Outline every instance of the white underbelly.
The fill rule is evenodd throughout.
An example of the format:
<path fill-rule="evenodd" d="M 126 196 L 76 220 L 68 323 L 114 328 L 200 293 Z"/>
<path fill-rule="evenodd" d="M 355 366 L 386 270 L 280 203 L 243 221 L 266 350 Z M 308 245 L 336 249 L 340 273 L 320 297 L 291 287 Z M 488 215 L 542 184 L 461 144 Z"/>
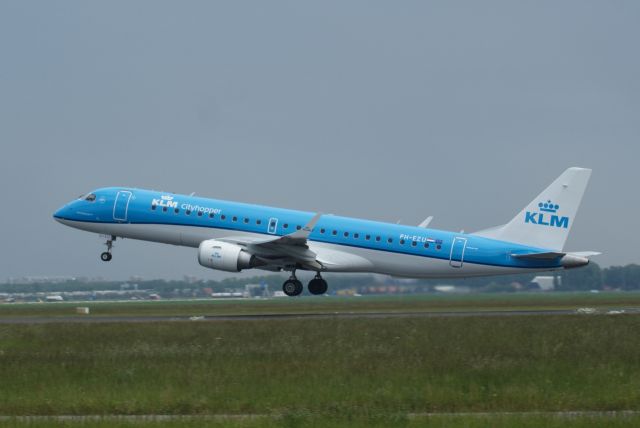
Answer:
<path fill-rule="evenodd" d="M 465 263 L 460 266 L 452 266 L 448 258 L 437 258 L 404 254 L 349 246 L 309 241 L 309 248 L 317 254 L 317 258 L 323 265 L 326 272 L 366 272 L 413 278 L 458 277 L 520 273 L 523 269 Z M 259 234 L 233 230 L 177 225 L 96 223 L 61 220 L 66 225 L 90 232 L 127 238 L 197 248 L 203 240 L 230 237 L 264 238 L 265 234 Z"/>

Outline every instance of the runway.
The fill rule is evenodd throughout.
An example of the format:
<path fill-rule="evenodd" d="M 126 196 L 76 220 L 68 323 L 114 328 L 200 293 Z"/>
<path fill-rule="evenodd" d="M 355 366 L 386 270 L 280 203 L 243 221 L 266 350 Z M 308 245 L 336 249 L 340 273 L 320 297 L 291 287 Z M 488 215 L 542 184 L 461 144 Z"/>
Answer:
<path fill-rule="evenodd" d="M 321 319 L 349 319 L 420 318 L 475 317 L 503 317 L 526 316 L 548 316 L 552 315 L 565 316 L 571 315 L 580 316 L 597 315 L 640 314 L 640 308 L 625 308 L 614 312 L 605 310 L 596 311 L 592 313 L 581 313 L 573 309 L 549 310 L 517 310 L 473 311 L 443 311 L 421 312 L 341 312 L 307 313 L 270 314 L 230 315 L 213 315 L 201 316 L 196 314 L 189 316 L 108 316 L 83 315 L 48 317 L 0 317 L 0 324 L 37 324 L 60 323 L 134 323 L 157 322 L 217 322 L 240 321 L 253 321 Z"/>
<path fill-rule="evenodd" d="M 18 416 L 0 415 L 0 422 L 24 422 L 28 423 L 41 422 L 153 422 L 182 421 L 229 421 L 266 419 L 277 420 L 285 415 L 278 413 L 247 413 L 245 414 L 142 414 L 138 415 L 122 414 L 87 415 L 50 415 Z M 591 411 L 572 410 L 568 411 L 531 411 L 477 412 L 432 412 L 410 413 L 402 414 L 413 420 L 436 418 L 445 418 L 454 420 L 458 418 L 489 418 L 494 417 L 499 418 L 507 416 L 515 416 L 523 418 L 540 417 L 540 416 L 571 419 L 579 417 L 596 418 L 627 418 L 640 415 L 639 410 Z"/>

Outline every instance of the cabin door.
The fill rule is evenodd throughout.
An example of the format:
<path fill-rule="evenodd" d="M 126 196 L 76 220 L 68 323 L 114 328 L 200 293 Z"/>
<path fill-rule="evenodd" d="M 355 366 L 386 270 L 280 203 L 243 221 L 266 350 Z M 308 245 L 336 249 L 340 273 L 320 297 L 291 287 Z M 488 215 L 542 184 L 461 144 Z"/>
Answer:
<path fill-rule="evenodd" d="M 113 215 L 114 220 L 125 222 L 127 221 L 128 211 L 129 202 L 132 195 L 131 191 L 118 191 L 114 204 Z"/>
<path fill-rule="evenodd" d="M 463 264 L 465 248 L 466 248 L 467 240 L 466 238 L 459 237 L 455 237 L 452 244 L 450 255 L 450 265 L 455 268 L 461 268 Z"/>

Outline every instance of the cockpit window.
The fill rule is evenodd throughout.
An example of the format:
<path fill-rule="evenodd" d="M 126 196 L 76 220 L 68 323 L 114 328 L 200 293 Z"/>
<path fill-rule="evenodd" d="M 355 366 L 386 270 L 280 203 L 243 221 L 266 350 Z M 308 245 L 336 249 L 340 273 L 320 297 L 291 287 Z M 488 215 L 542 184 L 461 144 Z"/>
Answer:
<path fill-rule="evenodd" d="M 96 195 L 92 193 L 90 193 L 84 198 L 87 202 L 88 201 L 92 202 L 96 200 Z"/>

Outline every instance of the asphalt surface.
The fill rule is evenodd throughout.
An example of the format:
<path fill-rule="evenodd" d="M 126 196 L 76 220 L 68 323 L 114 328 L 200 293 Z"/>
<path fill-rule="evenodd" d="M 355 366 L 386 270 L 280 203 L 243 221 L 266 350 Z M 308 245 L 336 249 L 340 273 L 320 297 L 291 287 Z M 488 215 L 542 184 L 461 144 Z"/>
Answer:
<path fill-rule="evenodd" d="M 298 319 L 342 319 L 365 318 L 374 319 L 389 318 L 430 318 L 453 317 L 500 317 L 523 316 L 574 315 L 586 316 L 591 315 L 620 314 L 620 311 L 596 310 L 592 312 L 582 313 L 573 309 L 564 309 L 560 310 L 526 310 L 482 311 L 411 312 L 343 312 L 309 313 L 269 314 L 235 315 L 194 316 L 106 316 L 84 315 L 48 317 L 0 317 L 0 324 L 36 324 L 59 323 L 131 323 L 154 322 L 202 322 L 275 320 Z M 623 314 L 640 314 L 640 308 L 625 308 Z"/>

